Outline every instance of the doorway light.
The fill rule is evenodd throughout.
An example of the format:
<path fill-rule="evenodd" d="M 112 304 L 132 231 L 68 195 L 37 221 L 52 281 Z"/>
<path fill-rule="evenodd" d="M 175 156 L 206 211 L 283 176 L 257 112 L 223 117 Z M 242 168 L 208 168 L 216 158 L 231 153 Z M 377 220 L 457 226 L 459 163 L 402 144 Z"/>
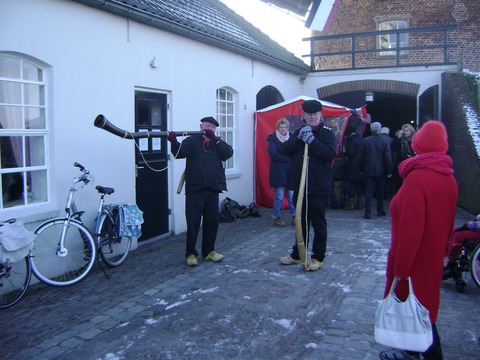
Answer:
<path fill-rule="evenodd" d="M 365 100 L 367 102 L 373 102 L 374 100 L 374 93 L 369 91 L 367 93 L 366 91 Z"/>

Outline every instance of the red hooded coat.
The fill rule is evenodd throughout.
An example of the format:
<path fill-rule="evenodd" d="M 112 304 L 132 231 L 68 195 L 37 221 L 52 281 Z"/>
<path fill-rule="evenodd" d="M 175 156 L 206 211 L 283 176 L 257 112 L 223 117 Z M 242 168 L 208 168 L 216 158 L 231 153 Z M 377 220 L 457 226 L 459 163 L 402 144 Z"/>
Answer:
<path fill-rule="evenodd" d="M 417 298 L 429 311 L 432 324 L 436 322 L 439 307 L 444 255 L 447 243 L 453 232 L 458 194 L 457 183 L 453 176 L 452 161 L 450 157 L 440 152 L 431 152 L 415 156 L 402 162 L 398 170 L 403 179 L 403 184 L 391 202 L 390 206 L 391 224 L 391 245 L 389 250 L 386 275 L 387 279 L 385 296 L 389 293 L 390 287 L 395 276 L 402 278 L 411 277 L 414 291 Z M 397 286 L 395 292 L 403 301 L 408 293 L 408 285 L 407 281 L 401 281 Z"/>

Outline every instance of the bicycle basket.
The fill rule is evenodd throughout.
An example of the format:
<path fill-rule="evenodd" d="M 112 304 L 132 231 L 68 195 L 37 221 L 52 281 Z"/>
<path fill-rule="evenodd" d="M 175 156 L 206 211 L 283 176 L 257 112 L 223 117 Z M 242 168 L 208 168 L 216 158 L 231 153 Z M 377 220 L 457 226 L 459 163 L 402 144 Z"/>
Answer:
<path fill-rule="evenodd" d="M 141 234 L 141 224 L 144 222 L 143 217 L 143 213 L 136 204 L 123 203 L 119 205 L 120 213 L 120 235 L 124 237 L 138 238 Z"/>
<path fill-rule="evenodd" d="M 15 223 L 4 223 L 0 228 L 0 262 L 6 262 L 8 258 L 12 262 L 18 261 L 24 258 L 29 252 L 32 247 L 35 237 L 35 233 L 25 228 L 24 224 L 20 221 L 16 221 Z"/>

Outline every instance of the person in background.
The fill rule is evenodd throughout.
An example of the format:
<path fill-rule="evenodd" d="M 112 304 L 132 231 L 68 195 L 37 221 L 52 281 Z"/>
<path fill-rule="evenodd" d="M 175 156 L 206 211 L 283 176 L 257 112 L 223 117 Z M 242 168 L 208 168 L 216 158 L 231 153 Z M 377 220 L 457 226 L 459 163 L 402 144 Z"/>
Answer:
<path fill-rule="evenodd" d="M 380 131 L 381 136 L 385 138 L 389 143 L 390 145 L 392 161 L 392 164 L 396 164 L 396 154 L 393 150 L 392 148 L 393 138 L 390 137 L 390 129 L 387 127 L 382 127 Z M 394 183 L 393 172 L 394 172 L 392 169 L 392 177 L 386 179 L 385 190 L 385 198 L 387 199 L 392 198 L 396 191 Z"/>
<path fill-rule="evenodd" d="M 399 131 L 396 132 L 395 138 L 391 144 L 391 149 L 395 156 L 395 161 L 393 171 L 393 180 L 395 188 L 395 193 L 399 189 L 402 183 L 402 179 L 398 172 L 398 167 L 401 162 L 415 155 L 415 154 L 412 148 L 412 139 L 415 133 L 415 129 L 409 124 L 404 124 Z"/>
<path fill-rule="evenodd" d="M 448 259 L 447 263 L 444 269 L 442 278 L 445 280 L 449 278 L 454 277 L 458 269 L 458 260 L 462 252 L 463 245 L 466 240 L 478 240 L 480 243 L 480 213 L 475 219 L 468 221 L 461 226 L 454 229 L 453 236 L 449 239 L 445 255 Z"/>
<path fill-rule="evenodd" d="M 295 207 L 293 203 L 293 190 L 287 189 L 287 172 L 290 160 L 288 156 L 284 155 L 279 152 L 282 144 L 290 138 L 290 132 L 289 134 L 290 124 L 286 118 L 281 118 L 276 123 L 276 131 L 268 135 L 266 140 L 268 143 L 268 152 L 270 159 L 269 180 L 270 186 L 274 188 L 273 217 L 273 225 L 278 226 L 285 226 L 286 224 L 281 218 L 281 210 L 284 199 L 286 197 L 288 202 L 290 215 L 292 224 L 294 224 L 295 211 Z"/>
<path fill-rule="evenodd" d="M 363 170 L 365 178 L 365 210 L 364 219 L 371 219 L 371 206 L 374 190 L 377 198 L 377 216 L 385 216 L 384 205 L 384 197 L 385 181 L 387 177 L 391 177 L 392 165 L 390 146 L 387 140 L 380 136 L 381 123 L 375 122 L 370 125 L 371 135 L 364 140 L 364 157 Z"/>
<path fill-rule="evenodd" d="M 447 133 L 444 124 L 430 119 L 413 137 L 412 146 L 417 155 L 402 162 L 399 167 L 399 173 L 403 180 L 403 184 L 390 203 L 391 227 L 391 243 L 387 259 L 385 297 L 388 293 L 395 277 L 398 281 L 394 291 L 402 302 L 409 295 L 407 278 L 411 278 L 415 295 L 421 304 L 429 310 L 429 315 L 432 325 L 433 343 L 421 356 L 428 360 L 443 360 L 439 335 L 435 324 L 439 307 L 443 264 L 446 245 L 453 232 L 458 195 L 457 183 L 453 175 L 453 161 L 446 153 L 448 149 Z M 385 360 L 410 359 L 421 359 L 420 354 L 398 349 L 379 352 L 379 358 Z"/>
<path fill-rule="evenodd" d="M 349 203 L 343 208 L 347 210 L 363 209 L 363 198 L 364 178 L 362 169 L 362 165 L 364 161 L 364 140 L 361 134 L 357 133 L 354 126 L 349 125 L 345 130 L 345 150 L 343 154 L 347 159 L 347 164 L 345 180 L 349 182 L 349 186 L 348 190 L 349 196 Z"/>
<path fill-rule="evenodd" d="M 306 182 L 301 211 L 301 219 L 302 233 L 306 241 L 308 239 L 310 224 L 313 228 L 314 234 L 312 249 L 312 253 L 310 265 L 308 270 L 314 271 L 319 269 L 323 266 L 327 245 L 327 223 L 325 215 L 332 183 L 331 172 L 332 162 L 336 155 L 337 143 L 333 130 L 323 125 L 322 112 L 322 104 L 317 100 L 307 100 L 302 105 L 304 121 L 306 125 L 295 131 L 288 141 L 284 143 L 281 149 L 281 153 L 291 157 L 291 161 L 288 173 L 288 188 L 294 191 L 294 203 L 297 204 L 298 192 L 302 175 L 303 159 L 306 143 L 308 147 L 308 167 L 306 171 Z M 295 241 L 291 254 L 280 258 L 280 262 L 286 265 L 297 264 L 301 263 L 297 246 Z"/>
<path fill-rule="evenodd" d="M 170 132 L 167 139 L 171 144 L 171 151 L 175 158 L 186 158 L 185 179 L 185 212 L 187 225 L 186 246 L 185 256 L 189 267 L 198 265 L 198 253 L 196 249 L 196 244 L 200 227 L 202 224 L 202 241 L 201 252 L 204 260 L 218 261 L 222 260 L 223 255 L 215 251 L 215 245 L 219 222 L 219 194 L 227 190 L 225 172 L 222 161 L 226 161 L 233 156 L 233 150 L 231 146 L 215 135 L 215 131 L 219 124 L 213 117 L 205 117 L 200 120 L 200 129 L 206 134 L 189 136 L 179 143 L 175 132 Z"/>
<path fill-rule="evenodd" d="M 330 208 L 335 209 L 343 209 L 345 202 L 345 194 L 349 187 L 349 183 L 345 181 L 346 165 L 346 159 L 341 150 L 340 150 L 334 160 L 332 170 L 332 177 L 333 181 L 332 188 L 332 195 L 330 203 Z"/>

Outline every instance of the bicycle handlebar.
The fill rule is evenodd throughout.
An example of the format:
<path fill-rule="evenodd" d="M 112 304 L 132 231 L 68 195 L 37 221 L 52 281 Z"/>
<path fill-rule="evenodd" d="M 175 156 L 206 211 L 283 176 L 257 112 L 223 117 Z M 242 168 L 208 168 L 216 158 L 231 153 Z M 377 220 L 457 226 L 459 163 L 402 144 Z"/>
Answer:
<path fill-rule="evenodd" d="M 86 184 L 88 184 L 91 180 L 91 175 L 88 169 L 87 169 L 81 164 L 77 162 L 76 161 L 73 165 L 76 167 L 77 167 L 84 173 L 80 176 L 75 178 L 75 182 L 79 182 L 82 181 Z"/>

